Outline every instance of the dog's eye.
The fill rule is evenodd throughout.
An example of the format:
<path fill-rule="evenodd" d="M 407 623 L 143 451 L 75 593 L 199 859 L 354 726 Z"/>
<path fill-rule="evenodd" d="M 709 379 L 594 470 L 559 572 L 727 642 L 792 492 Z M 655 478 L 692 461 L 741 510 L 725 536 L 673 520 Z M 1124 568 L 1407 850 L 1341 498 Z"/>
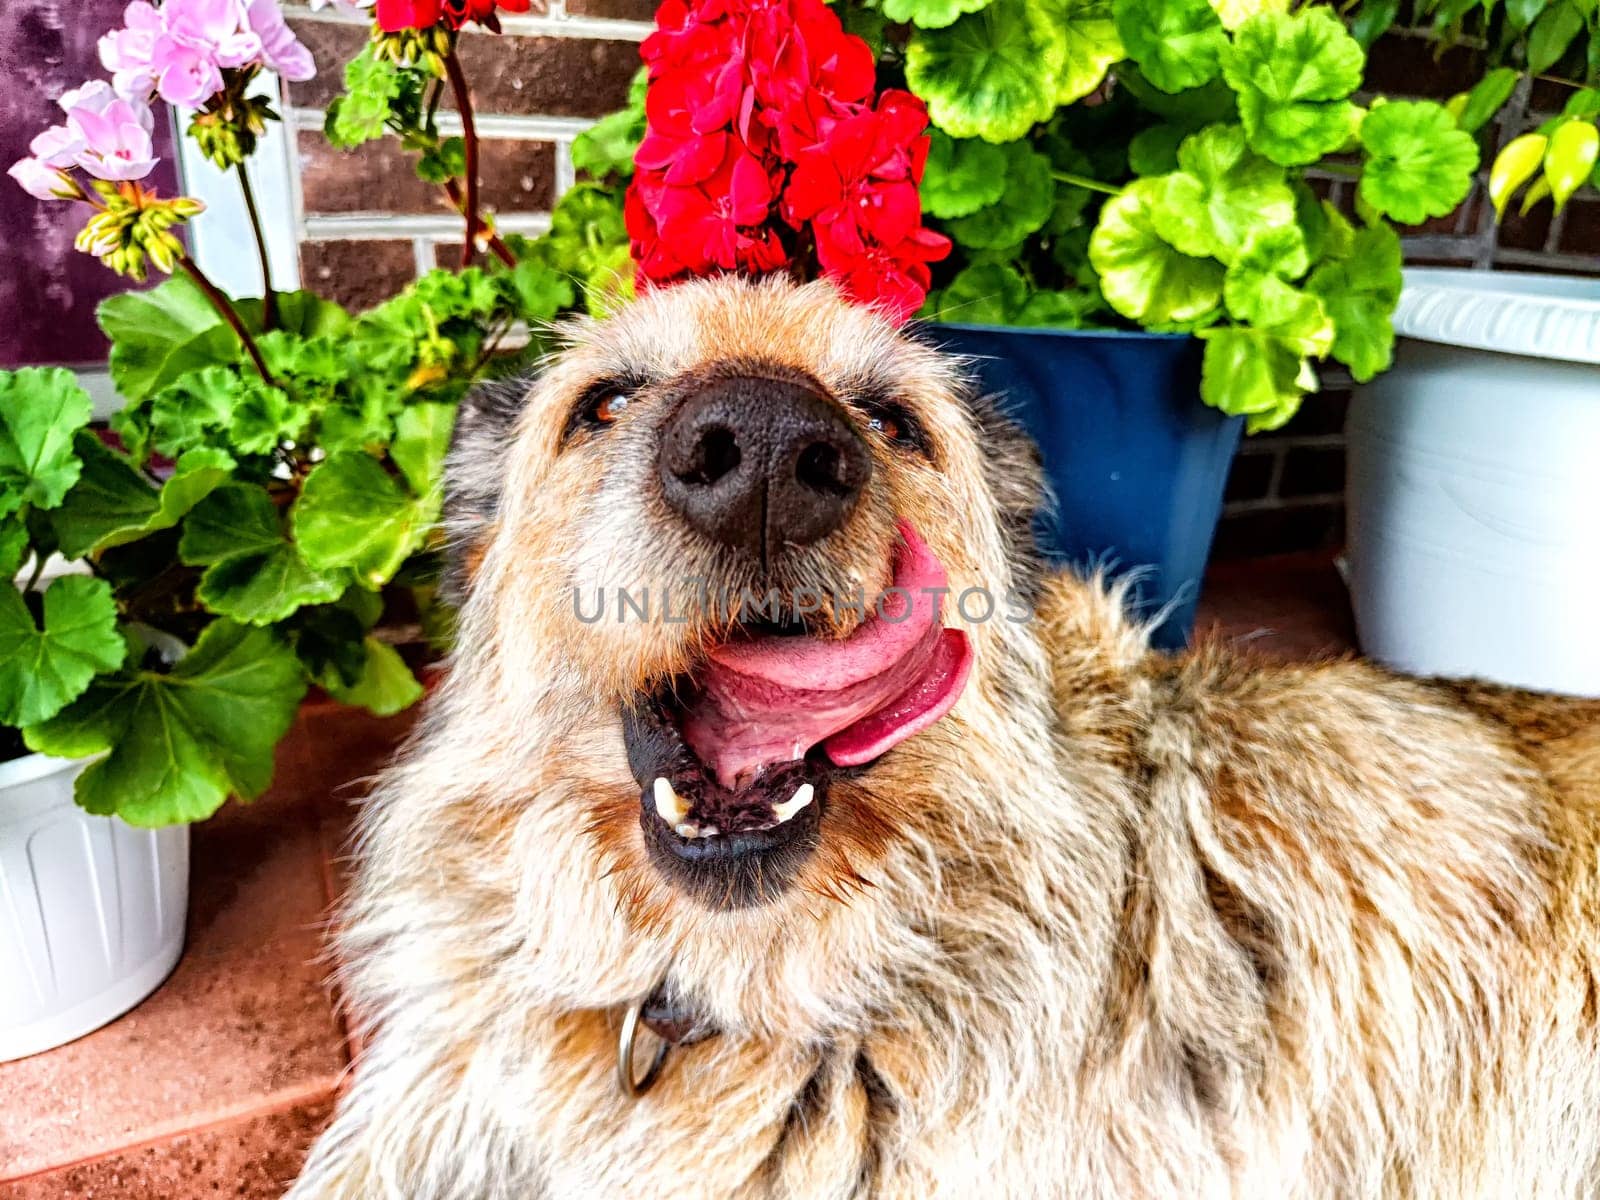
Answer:
<path fill-rule="evenodd" d="M 891 441 L 900 441 L 903 437 L 903 429 L 901 423 L 895 415 L 887 413 L 872 416 L 869 420 L 869 427 Z"/>
<path fill-rule="evenodd" d="M 614 380 L 606 380 L 588 388 L 574 408 L 566 433 L 570 435 L 582 429 L 603 429 L 617 422 L 632 400 L 634 388 L 630 385 Z"/>
<path fill-rule="evenodd" d="M 916 418 L 901 405 L 887 401 L 874 401 L 864 403 L 868 427 L 892 445 L 908 450 L 928 453 L 928 442 Z"/>
<path fill-rule="evenodd" d="M 620 391 L 613 391 L 606 395 L 595 404 L 592 414 L 592 419 L 599 424 L 608 424 L 616 420 L 627 406 L 631 397 Z"/>

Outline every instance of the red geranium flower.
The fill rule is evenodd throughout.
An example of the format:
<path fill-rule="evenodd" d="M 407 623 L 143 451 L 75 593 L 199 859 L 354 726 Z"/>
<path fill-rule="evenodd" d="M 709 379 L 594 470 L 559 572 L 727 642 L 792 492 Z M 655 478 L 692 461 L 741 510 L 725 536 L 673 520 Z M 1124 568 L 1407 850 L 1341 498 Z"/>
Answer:
<path fill-rule="evenodd" d="M 518 13 L 528 11 L 532 0 L 377 0 L 377 20 L 380 28 L 386 32 L 431 28 L 442 21 L 449 28 L 458 29 L 471 20 L 498 31 L 497 8 Z"/>
<path fill-rule="evenodd" d="M 931 278 L 927 263 L 948 253 L 949 241 L 923 227 L 918 189 L 927 153 L 927 114 L 921 102 L 904 91 L 885 92 L 874 106 L 875 61 L 868 45 L 844 31 L 836 14 L 819 0 L 664 0 L 657 14 L 657 29 L 641 46 L 651 79 L 646 100 L 647 131 L 635 156 L 636 172 L 625 204 L 625 217 L 640 279 L 646 286 L 724 270 L 758 274 L 782 269 L 832 278 L 846 295 L 903 319 L 921 305 Z"/>
<path fill-rule="evenodd" d="M 377 0 L 376 16 L 379 27 L 386 32 L 396 32 L 416 28 L 428 28 L 438 23 L 441 15 L 441 0 Z"/>

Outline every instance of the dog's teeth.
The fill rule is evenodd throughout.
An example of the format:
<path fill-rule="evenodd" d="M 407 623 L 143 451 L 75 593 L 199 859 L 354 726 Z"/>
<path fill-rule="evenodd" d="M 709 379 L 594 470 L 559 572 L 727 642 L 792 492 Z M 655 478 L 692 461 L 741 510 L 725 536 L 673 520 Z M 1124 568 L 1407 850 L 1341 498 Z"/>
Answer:
<path fill-rule="evenodd" d="M 814 787 L 810 782 L 801 784 L 789 800 L 773 806 L 773 812 L 780 824 L 788 821 L 809 805 L 814 797 Z"/>
<path fill-rule="evenodd" d="M 676 828 L 684 823 L 689 814 L 690 806 L 677 794 L 668 780 L 664 777 L 656 777 L 653 784 L 654 805 L 658 814 L 663 821 Z"/>

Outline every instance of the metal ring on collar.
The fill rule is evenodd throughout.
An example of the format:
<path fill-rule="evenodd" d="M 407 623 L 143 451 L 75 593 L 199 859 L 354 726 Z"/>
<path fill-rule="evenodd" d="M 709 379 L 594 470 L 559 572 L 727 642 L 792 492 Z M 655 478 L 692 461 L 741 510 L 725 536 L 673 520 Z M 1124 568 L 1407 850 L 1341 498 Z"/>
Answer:
<path fill-rule="evenodd" d="M 634 1100 L 645 1094 L 655 1083 L 662 1067 L 672 1048 L 671 1043 L 660 1038 L 652 1060 L 642 1076 L 636 1077 L 634 1071 L 635 1047 L 641 1025 L 641 1014 L 648 997 L 644 997 L 630 1005 L 624 1015 L 618 1041 L 617 1079 L 623 1094 Z"/>

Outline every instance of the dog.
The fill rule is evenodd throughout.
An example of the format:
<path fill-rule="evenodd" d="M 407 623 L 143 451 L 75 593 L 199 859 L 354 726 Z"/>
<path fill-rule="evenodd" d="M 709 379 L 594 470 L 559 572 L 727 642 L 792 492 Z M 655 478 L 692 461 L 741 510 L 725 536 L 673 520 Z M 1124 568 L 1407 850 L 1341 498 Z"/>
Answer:
<path fill-rule="evenodd" d="M 1406 680 L 1356 660 L 1273 666 L 1212 643 L 1177 657 L 1151 652 L 1118 587 L 1042 568 L 1030 527 L 1044 496 L 1036 451 L 938 347 L 817 285 L 721 278 L 650 291 L 605 321 L 578 323 L 532 383 L 464 402 L 448 471 L 446 514 L 460 605 L 459 644 L 414 739 L 365 804 L 338 942 L 344 991 L 363 1046 L 346 1093 L 290 1194 L 293 1200 L 958 1197 L 1571 1197 L 1600 1195 L 1600 706 L 1471 684 Z M 642 597 L 687 588 L 695 600 L 643 615 Z"/>

